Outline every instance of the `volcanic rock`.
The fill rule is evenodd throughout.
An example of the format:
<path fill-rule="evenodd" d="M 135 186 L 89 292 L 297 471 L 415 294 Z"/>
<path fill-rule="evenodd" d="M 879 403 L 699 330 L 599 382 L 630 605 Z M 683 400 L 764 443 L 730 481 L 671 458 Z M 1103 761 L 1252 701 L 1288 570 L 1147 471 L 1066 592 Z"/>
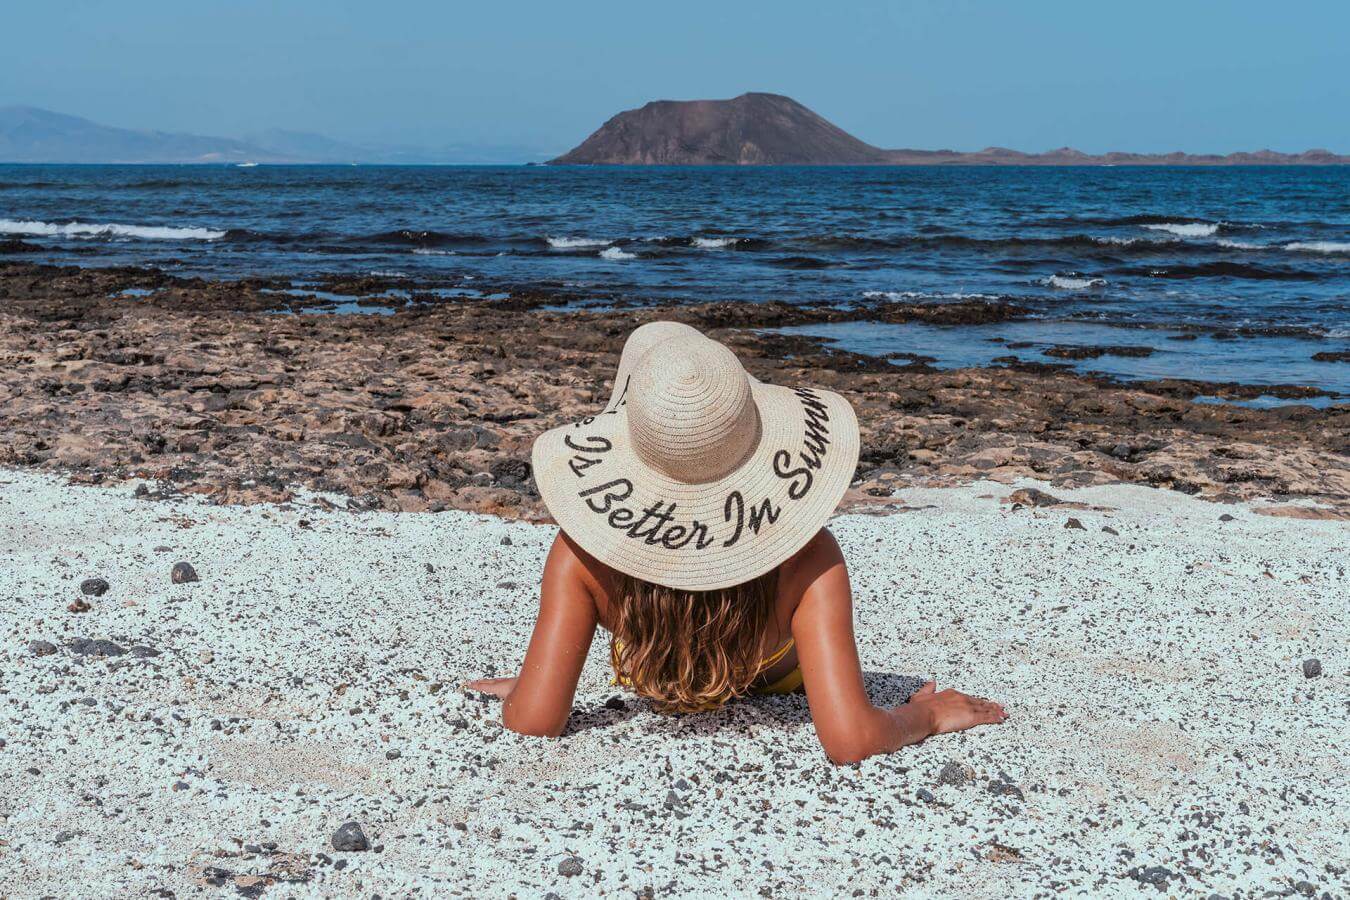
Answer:
<path fill-rule="evenodd" d="M 80 589 L 81 593 L 87 596 L 93 596 L 98 597 L 103 595 L 109 590 L 110 586 L 108 582 L 102 578 L 95 577 L 84 580 L 80 585 Z"/>
<path fill-rule="evenodd" d="M 363 852 L 369 849 L 369 842 L 360 825 L 356 822 L 346 822 L 336 830 L 331 839 L 331 844 L 335 850 L 345 852 Z"/>
<path fill-rule="evenodd" d="M 173 566 L 171 573 L 171 577 L 172 583 L 177 584 L 190 583 L 199 581 L 199 577 L 193 566 L 189 562 L 180 561 Z"/>

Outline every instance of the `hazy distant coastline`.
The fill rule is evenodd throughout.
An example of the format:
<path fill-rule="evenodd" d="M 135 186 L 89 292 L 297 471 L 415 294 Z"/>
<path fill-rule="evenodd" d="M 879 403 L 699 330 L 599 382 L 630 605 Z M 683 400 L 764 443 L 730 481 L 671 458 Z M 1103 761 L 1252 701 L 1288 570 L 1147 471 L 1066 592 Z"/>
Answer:
<path fill-rule="evenodd" d="M 127 129 L 99 124 L 83 118 L 29 106 L 0 106 L 0 163 L 86 164 L 234 164 L 248 162 L 279 164 L 445 164 L 522 163 L 548 155 L 540 148 L 515 145 L 462 144 L 431 148 L 406 145 L 365 145 L 346 142 L 311 133 L 276 129 L 257 132 L 239 139 L 152 130 Z"/>
<path fill-rule="evenodd" d="M 883 149 L 860 140 L 789 97 L 765 93 L 747 93 L 729 100 L 657 101 L 616 114 L 573 150 L 547 161 L 551 165 L 660 165 L 693 166 L 727 165 L 1000 166 L 1120 166 L 1348 165 L 1350 157 L 1319 148 L 1291 154 L 1265 150 L 1225 154 L 1110 152 L 1092 155 L 1069 147 L 1030 153 L 996 146 L 970 152 L 953 150 Z M 0 106 L 0 163 L 95 164 L 520 164 L 548 158 L 549 152 L 521 145 L 458 144 L 435 148 L 398 145 L 362 145 L 307 132 L 271 129 L 236 138 L 121 128 L 30 106 Z"/>

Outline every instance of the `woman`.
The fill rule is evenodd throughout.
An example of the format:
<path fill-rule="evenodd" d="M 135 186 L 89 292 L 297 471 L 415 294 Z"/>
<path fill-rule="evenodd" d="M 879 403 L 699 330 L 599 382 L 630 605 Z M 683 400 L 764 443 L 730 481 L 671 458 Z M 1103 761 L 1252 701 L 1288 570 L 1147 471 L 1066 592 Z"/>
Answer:
<path fill-rule="evenodd" d="M 533 447 L 534 474 L 544 502 L 561 527 L 544 567 L 539 614 L 519 677 L 474 681 L 469 687 L 502 697 L 504 725 L 525 735 L 561 735 L 597 623 L 611 632 L 611 662 L 618 682 L 670 713 L 707 710 L 746 694 L 805 691 L 817 734 L 828 757 L 836 763 L 850 763 L 940 734 L 1003 721 L 1007 716 L 998 704 L 928 683 L 905 703 L 892 709 L 873 707 L 865 691 L 853 634 L 850 582 L 840 547 L 824 525 L 850 483 L 860 453 L 857 421 L 847 400 L 829 391 L 771 386 L 749 376 L 731 350 L 687 326 L 659 321 L 633 331 L 624 349 L 610 402 L 600 414 L 542 434 Z"/>

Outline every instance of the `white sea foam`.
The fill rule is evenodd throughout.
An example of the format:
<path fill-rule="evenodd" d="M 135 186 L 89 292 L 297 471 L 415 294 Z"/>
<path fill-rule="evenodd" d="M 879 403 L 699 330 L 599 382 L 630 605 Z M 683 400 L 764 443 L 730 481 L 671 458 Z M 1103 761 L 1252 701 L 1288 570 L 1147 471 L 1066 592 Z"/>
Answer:
<path fill-rule="evenodd" d="M 1350 242 L 1314 241 L 1310 242 L 1294 242 L 1284 246 L 1284 250 L 1331 254 L 1342 253 L 1350 253 Z"/>
<path fill-rule="evenodd" d="M 691 242 L 692 246 L 702 249 L 724 249 L 735 244 L 739 238 L 731 237 L 694 237 Z"/>
<path fill-rule="evenodd" d="M 1249 250 L 1261 250 L 1268 249 L 1267 245 L 1253 243 L 1226 239 L 1221 239 L 1217 241 L 1218 246 L 1230 249 Z"/>
<path fill-rule="evenodd" d="M 547 236 L 546 240 L 551 247 L 557 249 L 571 249 L 601 247 L 605 247 L 611 244 L 609 240 L 567 236 L 557 237 Z"/>
<path fill-rule="evenodd" d="M 1107 282 L 1103 278 L 1086 277 L 1070 275 L 1055 275 L 1041 281 L 1043 285 L 1062 290 L 1085 290 L 1105 286 Z"/>
<path fill-rule="evenodd" d="M 438 256 L 445 256 L 456 255 L 455 251 L 435 248 L 419 248 L 412 249 L 412 253 L 417 255 Z"/>
<path fill-rule="evenodd" d="M 995 295 L 976 293 L 935 293 L 916 291 L 868 291 L 863 294 L 864 299 L 893 301 L 958 302 L 972 300 L 995 300 L 1000 299 Z"/>
<path fill-rule="evenodd" d="M 121 237 L 148 240 L 214 240 L 224 237 L 227 232 L 195 227 L 142 226 L 111 223 L 52 223 L 33 220 L 17 220 L 0 219 L 0 234 L 59 237 Z"/>
<path fill-rule="evenodd" d="M 610 246 L 599 254 L 601 258 L 612 260 L 628 260 L 637 258 L 636 254 L 626 252 L 616 246 Z"/>
<path fill-rule="evenodd" d="M 1207 237 L 1216 234 L 1219 229 L 1220 224 L 1192 223 L 1159 223 L 1157 224 L 1146 224 L 1141 227 L 1151 230 L 1167 232 L 1182 237 Z"/>

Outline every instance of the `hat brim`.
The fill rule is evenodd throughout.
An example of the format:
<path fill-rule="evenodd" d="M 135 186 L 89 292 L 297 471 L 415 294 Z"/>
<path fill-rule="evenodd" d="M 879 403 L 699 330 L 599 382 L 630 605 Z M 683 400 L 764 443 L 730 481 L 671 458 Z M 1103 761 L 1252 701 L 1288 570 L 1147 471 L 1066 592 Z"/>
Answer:
<path fill-rule="evenodd" d="M 565 532 L 593 557 L 621 572 L 646 581 L 683 590 L 706 591 L 744 583 L 777 567 L 808 543 L 827 522 L 853 479 L 859 453 L 858 423 L 850 404 L 836 393 L 817 389 L 793 389 L 751 380 L 751 388 L 760 419 L 760 437 L 746 458 L 731 472 L 713 481 L 694 484 L 675 480 L 641 461 L 628 438 L 626 405 L 616 400 L 602 413 L 546 432 L 533 443 L 533 475 L 547 509 Z"/>

